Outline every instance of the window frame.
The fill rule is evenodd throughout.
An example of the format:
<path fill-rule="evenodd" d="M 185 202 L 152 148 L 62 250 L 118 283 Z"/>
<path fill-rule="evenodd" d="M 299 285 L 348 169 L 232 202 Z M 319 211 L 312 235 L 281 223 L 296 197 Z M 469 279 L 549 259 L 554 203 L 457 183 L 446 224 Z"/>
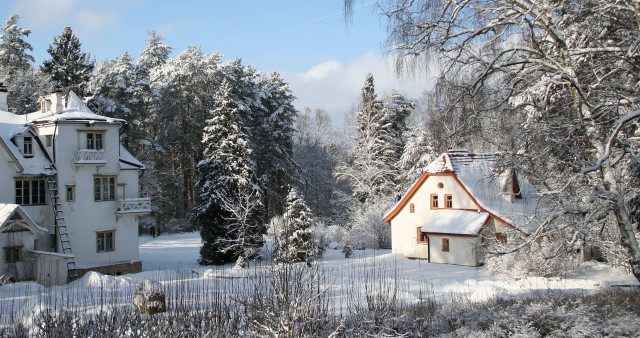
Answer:
<path fill-rule="evenodd" d="M 7 263 L 15 263 L 23 261 L 23 256 L 22 252 L 23 246 L 10 246 L 8 247 L 4 247 L 4 262 Z"/>
<path fill-rule="evenodd" d="M 453 201 L 452 194 L 445 194 L 444 197 L 445 208 L 448 209 L 452 209 L 453 207 Z"/>
<path fill-rule="evenodd" d="M 32 157 L 34 156 L 33 149 L 33 145 L 34 141 L 32 136 L 24 136 L 23 138 L 22 151 L 24 156 L 27 157 Z"/>
<path fill-rule="evenodd" d="M 417 243 L 420 244 L 429 244 L 429 239 L 427 233 L 425 233 L 421 231 L 421 227 L 417 227 Z"/>
<path fill-rule="evenodd" d="M 415 213 L 415 205 L 414 203 L 410 203 L 409 208 L 409 212 L 411 213 Z"/>
<path fill-rule="evenodd" d="M 47 205 L 46 183 L 43 177 L 16 177 L 14 186 L 14 200 L 15 204 L 24 205 Z M 38 182 L 38 183 L 34 188 L 34 182 Z M 37 199 L 36 203 L 33 203 L 34 199 Z"/>
<path fill-rule="evenodd" d="M 109 230 L 105 231 L 96 231 L 96 253 L 112 252 L 115 251 L 115 230 Z M 108 243 L 107 239 L 110 239 L 110 247 L 108 247 Z M 106 238 L 108 234 L 111 234 L 110 238 Z"/>
<path fill-rule="evenodd" d="M 79 147 L 80 149 L 98 151 L 105 151 L 105 138 L 106 130 L 78 130 L 78 134 L 84 134 L 84 139 L 79 137 L 79 143 L 80 141 Z"/>
<path fill-rule="evenodd" d="M 435 210 L 439 209 L 439 207 L 438 194 L 431 194 L 430 197 L 430 208 L 431 210 Z"/>
<path fill-rule="evenodd" d="M 66 185 L 65 193 L 66 201 L 69 202 L 75 202 L 76 198 L 76 192 L 75 185 Z"/>
<path fill-rule="evenodd" d="M 449 238 L 442 238 L 442 252 L 450 252 L 450 243 Z"/>
<path fill-rule="evenodd" d="M 116 191 L 117 183 L 117 175 L 93 175 L 94 187 L 94 202 L 115 201 L 117 197 L 117 189 Z M 109 180 L 113 179 L 113 183 L 108 182 L 106 185 L 107 186 L 106 190 L 105 188 L 104 180 Z M 101 182 L 97 185 L 96 182 Z M 106 198 L 104 197 L 106 193 Z"/>

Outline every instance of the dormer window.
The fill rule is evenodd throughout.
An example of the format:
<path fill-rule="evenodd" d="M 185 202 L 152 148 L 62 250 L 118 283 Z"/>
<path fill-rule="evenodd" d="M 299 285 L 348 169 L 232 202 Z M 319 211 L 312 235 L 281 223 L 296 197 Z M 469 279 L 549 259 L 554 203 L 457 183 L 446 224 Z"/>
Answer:
<path fill-rule="evenodd" d="M 23 155 L 26 157 L 32 157 L 33 155 L 33 138 L 28 136 L 25 136 L 23 139 Z"/>
<path fill-rule="evenodd" d="M 86 149 L 98 150 L 102 150 L 104 149 L 103 144 L 103 133 L 87 133 L 86 136 L 87 136 L 86 145 Z"/>

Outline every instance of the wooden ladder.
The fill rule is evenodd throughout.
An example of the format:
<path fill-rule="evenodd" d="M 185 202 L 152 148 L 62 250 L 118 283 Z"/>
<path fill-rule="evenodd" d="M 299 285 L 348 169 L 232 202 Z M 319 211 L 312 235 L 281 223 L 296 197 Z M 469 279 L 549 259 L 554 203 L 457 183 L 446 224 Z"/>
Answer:
<path fill-rule="evenodd" d="M 72 250 L 69 236 L 67 231 L 67 227 L 65 222 L 61 204 L 60 203 L 60 199 L 58 186 L 57 173 L 53 167 L 45 168 L 45 174 L 51 201 L 55 217 L 55 224 L 57 236 L 61 244 L 62 253 L 72 255 Z M 68 274 L 68 280 L 72 281 L 78 278 L 78 274 L 74 258 L 66 258 Z"/>

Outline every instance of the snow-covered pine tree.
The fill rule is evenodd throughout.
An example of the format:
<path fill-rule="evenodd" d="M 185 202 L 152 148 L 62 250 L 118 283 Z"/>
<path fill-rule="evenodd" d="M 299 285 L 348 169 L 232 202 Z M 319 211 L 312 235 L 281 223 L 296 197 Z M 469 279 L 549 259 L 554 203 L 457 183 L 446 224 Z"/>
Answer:
<path fill-rule="evenodd" d="M 142 134 L 140 127 L 140 118 L 143 107 L 142 89 L 137 82 L 134 62 L 131 56 L 126 52 L 113 60 L 104 61 L 98 68 L 96 75 L 92 77 L 89 86 L 89 90 L 92 94 L 89 98 L 88 104 L 91 109 L 101 114 L 123 119 L 128 122 L 124 128 L 124 134 L 121 136 L 124 140 L 126 146 L 135 153 L 137 153 Z"/>
<path fill-rule="evenodd" d="M 248 138 L 244 131 L 241 111 L 243 107 L 239 105 L 228 81 L 224 80 L 219 91 L 214 97 L 214 108 L 207 119 L 202 142 L 205 147 L 204 158 L 198 165 L 201 178 L 196 186 L 202 203 L 194 209 L 194 220 L 200 225 L 202 241 L 200 264 L 206 265 L 215 264 L 222 264 L 236 260 L 240 263 L 256 258 L 263 243 L 262 235 L 266 232 L 261 201 L 261 191 L 255 183 L 255 166 L 250 157 Z"/>
<path fill-rule="evenodd" d="M 19 14 L 13 14 L 4 24 L 0 36 L 0 82 L 6 82 L 18 72 L 29 70 L 31 66 L 30 62 L 35 62 L 33 57 L 26 52 L 33 50 L 32 46 L 24 40 L 31 32 L 31 30 L 17 27 L 17 22 L 19 18 Z"/>
<path fill-rule="evenodd" d="M 273 255 L 275 263 L 284 263 L 307 262 L 315 255 L 315 245 L 311 228 L 312 218 L 311 212 L 304 200 L 297 192 L 295 188 L 291 188 L 287 198 L 287 206 L 284 214 L 283 221 L 284 228 L 277 237 Z"/>
<path fill-rule="evenodd" d="M 44 61 L 41 67 L 42 72 L 49 75 L 56 86 L 73 89 L 80 97 L 84 97 L 87 93 L 87 84 L 91 76 L 94 69 L 94 63 L 87 54 L 81 51 L 81 43 L 68 25 L 63 30 L 60 36 L 54 38 L 53 44 L 48 48 L 47 52 L 51 55 L 51 59 Z"/>
<path fill-rule="evenodd" d="M 285 208 L 287 191 L 286 187 L 290 185 L 296 177 L 295 164 L 293 158 L 293 136 L 294 132 L 293 125 L 298 112 L 293 105 L 294 96 L 288 86 L 278 73 L 273 73 L 269 76 L 261 76 L 258 81 L 259 108 L 252 110 L 254 123 L 252 127 L 252 138 L 254 146 L 253 157 L 257 165 L 257 173 L 265 196 L 264 201 L 267 213 L 267 219 L 283 213 Z"/>
<path fill-rule="evenodd" d="M 425 167 L 438 155 L 433 151 L 427 131 L 414 128 L 407 133 L 406 142 L 399 162 L 402 184 L 404 186 L 404 190 L 414 183 L 423 172 Z"/>

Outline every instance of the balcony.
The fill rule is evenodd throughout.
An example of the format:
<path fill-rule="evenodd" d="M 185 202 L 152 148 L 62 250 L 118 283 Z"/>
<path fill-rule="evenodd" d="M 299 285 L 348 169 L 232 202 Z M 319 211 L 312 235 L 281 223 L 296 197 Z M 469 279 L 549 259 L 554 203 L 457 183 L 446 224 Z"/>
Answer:
<path fill-rule="evenodd" d="M 76 154 L 76 164 L 106 164 L 106 160 L 104 158 L 104 150 L 84 149 L 79 149 Z"/>
<path fill-rule="evenodd" d="M 150 198 L 129 198 L 117 200 L 117 207 L 116 214 L 146 214 L 151 212 L 151 202 Z"/>

